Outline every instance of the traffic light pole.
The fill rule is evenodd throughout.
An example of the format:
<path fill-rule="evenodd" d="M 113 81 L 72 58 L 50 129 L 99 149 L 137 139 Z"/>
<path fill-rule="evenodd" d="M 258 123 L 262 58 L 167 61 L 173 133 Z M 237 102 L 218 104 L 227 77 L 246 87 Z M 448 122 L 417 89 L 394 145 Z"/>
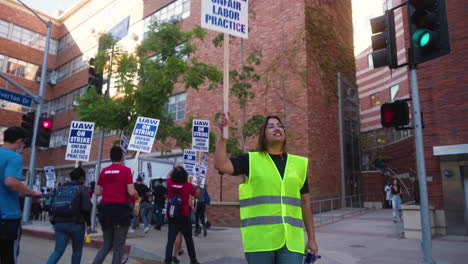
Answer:
<path fill-rule="evenodd" d="M 38 15 L 30 8 L 19 0 L 18 1 L 27 8 L 47 26 L 47 31 L 44 54 L 41 72 L 41 76 L 39 93 L 36 101 L 38 101 L 34 123 L 34 127 L 31 145 L 31 151 L 29 167 L 27 177 L 27 183 L 28 187 L 32 188 L 34 184 L 35 180 L 35 172 L 36 150 L 37 150 L 36 143 L 37 134 L 40 116 L 42 111 L 44 90 L 45 90 L 46 79 L 48 60 L 49 49 L 50 39 L 51 34 L 52 22 L 50 21 L 47 22 Z M 30 215 L 31 203 L 31 197 L 26 197 L 24 203 L 23 213 L 22 218 L 22 222 L 27 224 L 31 223 L 29 219 Z"/>
<path fill-rule="evenodd" d="M 422 129 L 422 124 L 419 95 L 417 73 L 415 64 L 410 64 L 411 87 L 413 102 L 413 112 L 416 150 L 417 172 L 419 181 L 420 199 L 420 212 L 422 235 L 422 239 L 421 244 L 423 252 L 423 259 L 421 260 L 421 264 L 433 264 L 435 263 L 432 258 L 432 239 L 430 227 L 429 208 L 426 175 Z"/>

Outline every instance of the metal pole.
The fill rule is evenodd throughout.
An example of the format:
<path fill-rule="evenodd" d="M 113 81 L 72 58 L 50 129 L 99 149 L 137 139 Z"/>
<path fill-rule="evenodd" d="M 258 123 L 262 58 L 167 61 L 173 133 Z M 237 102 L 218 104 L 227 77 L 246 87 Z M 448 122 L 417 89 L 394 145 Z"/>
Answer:
<path fill-rule="evenodd" d="M 341 83 L 341 73 L 339 72 L 337 73 L 338 95 L 338 117 L 339 133 L 340 155 L 340 163 L 341 171 L 340 169 L 341 179 L 341 207 L 343 208 L 346 206 L 345 201 L 345 170 L 344 165 L 345 167 L 344 160 L 344 143 L 343 128 L 343 124 L 342 107 L 343 97 Z"/>
<path fill-rule="evenodd" d="M 52 22 L 48 21 L 50 22 L 46 22 L 47 28 L 47 33 L 43 60 L 41 72 L 41 76 L 39 94 L 37 98 L 38 103 L 36 111 L 31 148 L 30 162 L 28 171 L 27 180 L 27 185 L 31 188 L 33 187 L 35 180 L 35 175 L 36 147 L 36 142 L 39 120 L 42 110 L 43 98 L 45 87 L 47 71 L 48 57 Z M 31 197 L 25 197 L 24 208 L 22 218 L 22 222 L 25 224 L 30 224 L 31 222 L 29 220 L 31 205 Z"/>
<path fill-rule="evenodd" d="M 96 165 L 95 178 L 95 190 L 97 186 L 97 183 L 101 169 L 102 150 L 103 146 L 104 134 L 104 130 L 101 129 L 100 134 L 100 140 L 99 144 L 97 161 Z M 97 197 L 93 192 L 93 203 L 91 215 L 91 232 L 95 233 L 96 232 L 95 228 L 97 203 Z"/>
<path fill-rule="evenodd" d="M 411 85 L 413 108 L 413 113 L 415 132 L 416 158 L 417 162 L 417 169 L 419 181 L 420 197 L 420 211 L 422 234 L 422 242 L 421 242 L 423 253 L 423 258 L 421 261 L 422 264 L 431 264 L 435 263 L 432 258 L 432 246 L 429 213 L 429 208 L 427 188 L 425 163 L 424 156 L 424 151 L 422 129 L 422 125 L 418 84 L 416 67 L 414 64 L 410 66 Z"/>

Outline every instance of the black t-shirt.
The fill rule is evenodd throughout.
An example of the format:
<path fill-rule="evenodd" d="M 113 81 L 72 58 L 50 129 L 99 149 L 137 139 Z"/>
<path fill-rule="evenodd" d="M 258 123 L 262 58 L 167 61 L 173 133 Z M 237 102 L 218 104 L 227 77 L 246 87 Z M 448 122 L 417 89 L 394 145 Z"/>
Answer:
<path fill-rule="evenodd" d="M 134 184 L 136 191 L 137 191 L 139 196 L 141 197 L 141 201 L 144 202 L 149 202 L 148 197 L 148 192 L 150 192 L 150 190 L 145 184 L 141 183 L 142 184 L 136 183 Z"/>
<path fill-rule="evenodd" d="M 249 169 L 249 153 L 244 153 L 238 156 L 230 158 L 232 164 L 234 169 L 233 175 L 239 175 L 244 174 L 248 177 Z M 281 177 L 283 178 L 288 154 L 286 153 L 283 155 L 277 155 L 269 154 L 276 166 L 279 172 Z M 310 193 L 307 176 L 304 184 L 300 191 L 301 194 Z"/>
<path fill-rule="evenodd" d="M 166 196 L 167 192 L 167 188 L 161 185 L 157 185 L 154 189 L 153 193 L 154 197 L 155 204 L 162 207 L 165 205 Z"/>

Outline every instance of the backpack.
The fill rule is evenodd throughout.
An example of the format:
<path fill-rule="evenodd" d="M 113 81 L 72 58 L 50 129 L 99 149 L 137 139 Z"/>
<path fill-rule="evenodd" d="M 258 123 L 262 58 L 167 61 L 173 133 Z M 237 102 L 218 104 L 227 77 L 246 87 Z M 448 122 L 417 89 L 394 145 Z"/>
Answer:
<path fill-rule="evenodd" d="M 169 201 L 168 206 L 168 210 L 167 208 L 168 215 L 170 218 L 174 218 L 180 215 L 181 215 L 182 207 L 182 196 L 180 195 L 176 195 Z"/>
<path fill-rule="evenodd" d="M 78 186 L 74 185 L 64 185 L 56 191 L 52 201 L 51 208 L 51 213 L 55 216 L 65 217 L 70 216 L 75 216 L 79 215 L 81 210 L 80 201 L 80 191 Z"/>

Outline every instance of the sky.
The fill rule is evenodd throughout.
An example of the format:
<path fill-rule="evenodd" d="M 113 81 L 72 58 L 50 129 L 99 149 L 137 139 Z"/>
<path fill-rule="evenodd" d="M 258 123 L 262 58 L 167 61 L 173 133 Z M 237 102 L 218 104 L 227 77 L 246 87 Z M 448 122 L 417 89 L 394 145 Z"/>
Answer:
<path fill-rule="evenodd" d="M 383 14 L 383 0 L 352 0 L 353 12 L 353 19 L 355 56 L 357 55 L 371 44 L 371 40 L 370 19 L 379 16 Z M 40 11 L 46 14 L 52 15 L 56 14 L 56 11 L 60 9 L 64 11 L 71 7 L 77 0 L 21 0 L 26 4 L 32 8 Z"/>

